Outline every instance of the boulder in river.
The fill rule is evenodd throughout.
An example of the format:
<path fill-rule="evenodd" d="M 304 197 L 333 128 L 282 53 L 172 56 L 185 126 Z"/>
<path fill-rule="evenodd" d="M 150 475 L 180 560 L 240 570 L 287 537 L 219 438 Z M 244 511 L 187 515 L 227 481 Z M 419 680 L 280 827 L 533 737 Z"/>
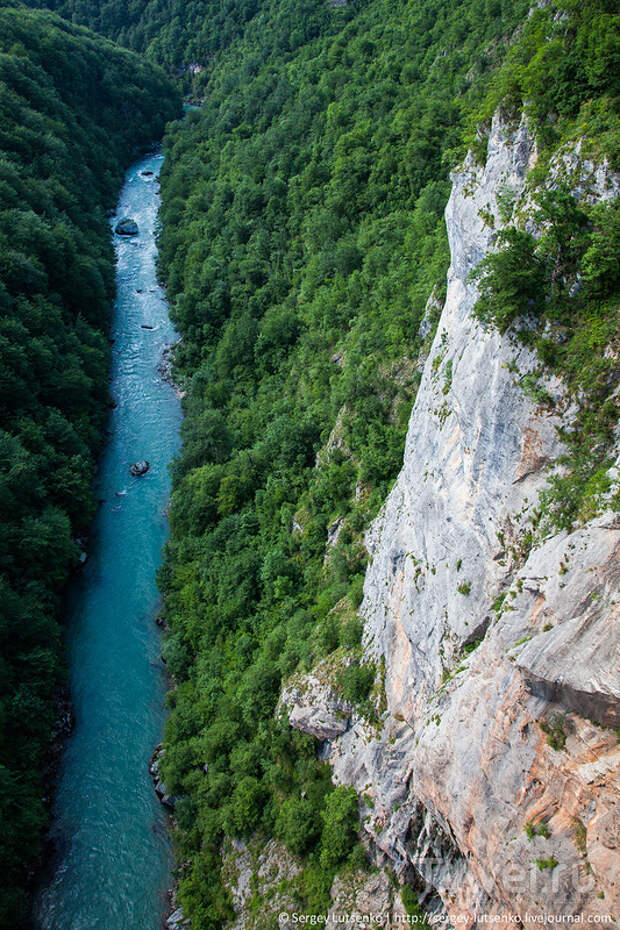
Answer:
<path fill-rule="evenodd" d="M 142 460 L 132 464 L 129 469 L 131 474 L 137 477 L 145 475 L 148 471 L 150 466 L 149 462 L 145 460 Z"/>
<path fill-rule="evenodd" d="M 123 217 L 117 224 L 115 228 L 116 234 L 122 236 L 134 236 L 138 234 L 139 230 L 136 221 L 129 217 Z"/>
<path fill-rule="evenodd" d="M 80 566 L 83 566 L 86 562 L 88 558 L 88 554 L 87 549 L 88 541 L 87 537 L 83 536 L 82 537 L 78 537 L 73 540 L 79 551 L 79 555 L 78 557 Z"/>

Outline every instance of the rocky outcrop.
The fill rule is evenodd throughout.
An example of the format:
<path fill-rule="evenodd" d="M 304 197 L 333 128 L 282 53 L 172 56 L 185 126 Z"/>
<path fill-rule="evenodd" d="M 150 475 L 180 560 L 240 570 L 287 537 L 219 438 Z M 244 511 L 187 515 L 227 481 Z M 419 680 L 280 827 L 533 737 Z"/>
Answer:
<path fill-rule="evenodd" d="M 187 928 L 191 926 L 191 922 L 185 918 L 182 907 L 178 906 L 172 912 L 165 921 L 164 925 L 167 930 L 181 930 L 181 928 Z"/>
<path fill-rule="evenodd" d="M 177 342 L 166 346 L 163 350 L 157 369 L 162 381 L 170 385 L 179 399 L 183 399 L 186 392 L 182 389 L 180 385 L 175 382 L 173 375 L 173 370 L 174 353 L 180 342 Z"/>
<path fill-rule="evenodd" d="M 616 598 L 620 585 L 620 515 L 607 515 L 593 521 L 583 530 L 551 539 L 533 553 L 520 575 L 521 591 L 512 605 L 516 612 L 529 619 L 528 630 L 539 630 L 519 652 L 514 660 L 530 691 L 541 698 L 559 703 L 566 709 L 587 717 L 604 727 L 620 728 L 620 677 L 613 656 L 620 656 L 620 602 Z"/>
<path fill-rule="evenodd" d="M 164 757 L 165 750 L 160 742 L 155 748 L 151 757 L 149 765 L 149 771 L 152 779 L 155 792 L 159 800 L 169 811 L 173 811 L 175 807 L 177 799 L 172 795 L 168 791 L 161 775 L 160 770 L 161 759 Z"/>
<path fill-rule="evenodd" d="M 235 916 L 226 926 L 227 930 L 269 930 L 298 923 L 297 915 L 306 916 L 295 885 L 303 869 L 303 862 L 291 854 L 284 845 L 273 839 L 266 840 L 256 834 L 249 842 L 227 839 L 222 847 L 222 876 L 229 891 Z M 348 925 L 396 927 L 406 923 L 406 913 L 398 892 L 384 870 L 356 871 L 349 866 L 342 875 L 336 876 L 330 890 L 331 903 L 327 914 L 320 919 L 320 924 L 327 927 L 342 926 L 345 920 Z"/>
<path fill-rule="evenodd" d="M 226 840 L 222 852 L 222 876 L 230 892 L 236 919 L 226 925 L 228 930 L 265 930 L 277 925 L 274 915 L 278 913 L 292 913 L 300 909 L 294 898 L 288 891 L 288 886 L 301 871 L 302 865 L 282 844 L 273 839 L 263 843 L 260 837 L 255 837 L 246 844 L 239 840 Z"/>
<path fill-rule="evenodd" d="M 386 928 L 397 927 L 407 923 L 406 912 L 399 895 L 385 871 L 381 870 L 374 870 L 370 872 L 355 872 L 336 877 L 330 891 L 331 905 L 327 914 L 324 926 L 329 927 L 342 926 L 346 915 L 348 925 L 368 926 L 377 925 Z M 381 922 L 377 923 L 379 917 Z"/>
<path fill-rule="evenodd" d="M 286 708 L 290 725 L 309 734 L 320 740 L 330 740 L 346 732 L 349 727 L 354 708 L 349 702 L 343 700 L 337 681 L 340 668 L 338 661 L 332 656 L 320 663 L 310 675 L 296 676 L 283 690 L 281 696 L 281 707 Z"/>
<path fill-rule="evenodd" d="M 526 203 L 525 178 L 537 152 L 525 122 L 511 128 L 495 117 L 484 168 L 469 158 L 455 175 L 446 214 L 451 253 L 447 295 L 410 422 L 402 471 L 366 540 L 370 556 L 361 611 L 365 621 L 364 645 L 366 657 L 385 669 L 385 709 L 379 729 L 351 713 L 348 727 L 320 726 L 335 702 L 314 671 L 287 696 L 291 723 L 321 738 L 336 781 L 351 784 L 374 805 L 364 823 L 378 856 L 406 883 L 413 876 L 441 899 L 444 915 L 465 930 L 486 915 L 580 914 L 602 920 L 618 907 L 618 884 L 612 870 L 618 844 L 618 787 L 613 775 L 620 759 L 617 736 L 609 727 L 618 725 L 618 630 L 620 525 L 614 515 L 604 514 L 577 531 L 548 537 L 532 546 L 530 519 L 562 447 L 556 427 L 571 414 L 560 381 L 548 378 L 544 388 L 555 400 L 554 413 L 524 395 L 518 380 L 538 364 L 532 353 L 471 317 L 478 291 L 469 274 L 494 246 L 503 221 L 500 198 Z M 615 184 L 598 170 L 588 173 L 588 195 L 607 196 Z"/>

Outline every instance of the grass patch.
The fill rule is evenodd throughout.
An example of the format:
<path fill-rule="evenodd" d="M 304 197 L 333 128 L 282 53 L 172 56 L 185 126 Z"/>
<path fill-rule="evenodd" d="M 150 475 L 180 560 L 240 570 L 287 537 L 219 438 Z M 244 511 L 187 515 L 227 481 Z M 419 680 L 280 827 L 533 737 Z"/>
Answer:
<path fill-rule="evenodd" d="M 558 861 L 555 857 L 551 856 L 546 858 L 536 858 L 536 865 L 540 871 L 548 870 L 552 870 L 558 865 Z"/>
<path fill-rule="evenodd" d="M 535 825 L 532 821 L 528 821 L 525 826 L 524 831 L 529 841 L 531 841 L 537 836 L 548 839 L 550 835 L 548 824 L 544 821 L 537 825 Z"/>
<path fill-rule="evenodd" d="M 549 746 L 555 750 L 564 750 L 566 743 L 566 733 L 564 727 L 565 721 L 561 714 L 553 714 L 547 719 L 543 718 L 538 722 L 541 729 L 546 736 L 546 740 Z"/>
<path fill-rule="evenodd" d="M 587 854 L 587 848 L 586 841 L 587 833 L 586 828 L 582 821 L 578 817 L 573 817 L 572 822 L 573 832 L 575 844 L 580 854 L 585 857 Z"/>

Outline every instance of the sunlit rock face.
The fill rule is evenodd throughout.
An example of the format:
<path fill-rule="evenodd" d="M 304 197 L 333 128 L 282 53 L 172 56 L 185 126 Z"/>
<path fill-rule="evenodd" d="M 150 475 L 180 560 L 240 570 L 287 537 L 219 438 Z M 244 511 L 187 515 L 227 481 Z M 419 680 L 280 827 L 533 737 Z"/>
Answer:
<path fill-rule="evenodd" d="M 367 657 L 383 667 L 386 709 L 377 728 L 353 713 L 339 735 L 325 734 L 322 750 L 332 763 L 335 781 L 352 784 L 368 802 L 364 822 L 381 862 L 388 862 L 402 880 L 424 884 L 450 918 L 467 929 L 483 914 L 610 914 L 618 904 L 618 885 L 613 866 L 619 833 L 617 773 L 620 754 L 614 727 L 618 727 L 618 631 L 620 522 L 608 513 L 577 531 L 545 538 L 528 553 L 527 524 L 553 464 L 562 451 L 556 428 L 568 412 L 560 381 L 548 380 L 546 389 L 556 400 L 556 414 L 536 406 L 517 382 L 537 362 L 533 355 L 493 329 L 485 329 L 471 316 L 478 292 L 469 274 L 496 244 L 506 198 L 525 200 L 525 175 L 536 159 L 535 145 L 525 123 L 511 128 L 495 117 L 484 168 L 469 158 L 453 178 L 453 190 L 445 212 L 452 257 L 445 303 L 410 422 L 402 471 L 367 540 L 370 557 L 361 612 L 365 620 L 364 645 Z M 287 704 L 292 722 L 301 729 L 329 706 L 331 697 L 319 694 L 315 675 L 309 687 L 289 692 Z M 618 181 L 599 169 L 589 179 L 591 195 L 607 196 Z"/>

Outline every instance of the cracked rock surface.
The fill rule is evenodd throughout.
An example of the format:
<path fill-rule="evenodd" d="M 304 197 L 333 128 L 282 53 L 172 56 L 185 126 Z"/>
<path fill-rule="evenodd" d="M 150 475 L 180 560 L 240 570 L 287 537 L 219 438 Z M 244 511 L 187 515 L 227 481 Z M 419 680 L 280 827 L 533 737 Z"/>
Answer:
<path fill-rule="evenodd" d="M 562 451 L 557 428 L 570 411 L 558 379 L 547 379 L 545 389 L 557 400 L 555 414 L 536 405 L 517 383 L 537 362 L 532 353 L 472 319 L 477 290 L 469 274 L 493 247 L 502 224 L 497 196 L 508 190 L 515 198 L 525 198 L 525 177 L 536 158 L 535 144 L 524 122 L 512 129 L 495 117 L 484 168 L 470 159 L 452 176 L 453 190 L 445 213 L 452 257 L 446 299 L 411 417 L 402 471 L 366 540 L 370 555 L 361 613 L 365 622 L 364 645 L 367 658 L 385 665 L 385 711 L 377 729 L 349 710 L 345 726 L 336 694 L 314 672 L 284 692 L 290 722 L 321 740 L 336 782 L 351 784 L 374 804 L 364 823 L 380 864 L 388 863 L 402 881 L 421 880 L 440 898 L 444 914 L 462 929 L 475 925 L 480 915 L 564 913 L 603 916 L 618 912 L 619 750 L 615 728 L 619 725 L 618 627 L 620 523 L 607 513 L 578 530 L 545 538 L 528 554 L 526 527 L 552 466 Z M 581 185 L 603 199 L 618 185 L 598 168 Z"/>

